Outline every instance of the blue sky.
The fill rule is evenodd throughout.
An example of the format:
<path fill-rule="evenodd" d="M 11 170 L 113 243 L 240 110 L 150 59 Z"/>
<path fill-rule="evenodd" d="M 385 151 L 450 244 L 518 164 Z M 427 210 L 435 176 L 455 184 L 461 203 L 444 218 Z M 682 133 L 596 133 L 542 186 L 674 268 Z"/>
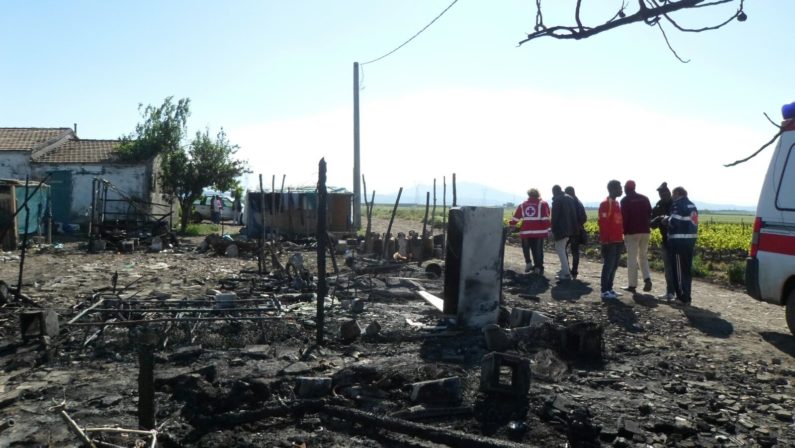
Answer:
<path fill-rule="evenodd" d="M 462 0 L 414 41 L 384 60 L 364 66 L 361 95 L 362 169 L 370 188 L 382 193 L 458 174 L 457 178 L 523 196 L 529 186 L 548 192 L 553 184 L 574 185 L 583 201 L 600 201 L 608 179 L 636 179 L 639 191 L 652 197 L 659 182 L 685 186 L 696 201 L 754 205 L 771 150 L 741 167 L 725 168 L 721 165 L 749 155 L 776 132 L 761 113 L 779 121 L 781 104 L 795 100 L 790 80 L 795 69 L 789 36 L 795 3 L 789 0 L 745 1 L 746 23 L 734 22 L 716 32 L 683 34 L 667 27 L 671 43 L 690 64 L 679 63 L 670 53 L 658 30 L 639 23 L 580 41 L 541 39 L 516 46 L 535 23 L 535 2 Z M 192 98 L 191 131 L 224 127 L 255 174 L 286 176 L 288 186 L 315 183 L 319 158 L 327 158 L 330 184 L 352 188 L 352 64 L 380 57 L 418 31 L 449 4 L 450 0 L 231 1 L 7 1 L 0 17 L 0 126 L 48 127 L 77 125 L 81 138 L 115 138 L 130 132 L 139 119 L 138 104 L 158 104 L 167 96 Z M 736 9 L 738 3 L 674 16 L 684 25 L 701 26 L 721 21 Z M 545 1 L 545 21 L 568 23 L 573 0 Z M 612 14 L 620 2 L 590 0 L 583 11 L 584 20 L 594 22 Z"/>

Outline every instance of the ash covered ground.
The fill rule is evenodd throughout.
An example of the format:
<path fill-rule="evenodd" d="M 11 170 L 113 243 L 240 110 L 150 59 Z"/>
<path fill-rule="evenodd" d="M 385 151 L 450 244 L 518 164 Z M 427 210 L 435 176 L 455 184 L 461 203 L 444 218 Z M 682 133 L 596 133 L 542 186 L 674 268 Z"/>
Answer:
<path fill-rule="evenodd" d="M 483 332 L 458 329 L 416 293 L 421 289 L 442 298 L 444 279 L 425 269 L 434 262 L 384 263 L 360 254 L 351 268 L 340 254 L 336 274 L 329 259 L 327 270 L 330 299 L 325 302 L 324 345 L 317 346 L 316 250 L 313 244 L 285 244 L 273 252 L 283 267 L 298 253 L 311 276 L 278 270 L 269 259 L 267 276 L 258 275 L 257 258 L 243 250 L 236 258 L 198 251 L 202 238 L 184 240 L 178 248 L 157 253 L 88 253 L 73 242 L 60 249 L 32 247 L 25 261 L 23 292 L 35 303 L 58 313 L 60 332 L 43 342 L 37 337 L 21 342 L 19 314 L 35 310 L 31 304 L 6 303 L 0 310 L 0 421 L 0 446 L 80 446 L 80 439 L 64 420 L 62 410 L 81 428 L 138 428 L 139 353 L 149 346 L 154 359 L 155 421 L 158 447 L 538 446 L 794 446 L 792 383 L 795 379 L 795 340 L 786 329 L 783 309 L 754 301 L 741 291 L 695 280 L 693 306 L 681 310 L 656 299 L 664 284 L 661 273 L 654 273 L 655 290 L 606 303 L 599 299 L 599 260 L 583 260 L 578 281 L 555 284 L 556 255 L 546 252 L 547 276 L 526 275 L 519 245 L 510 242 L 505 251 L 501 328 L 494 328 L 488 344 Z M 482 391 L 482 358 L 494 350 L 531 362 L 528 393 Z M 77 326 L 65 324 L 104 296 L 103 311 L 87 312 L 75 322 L 116 322 L 200 315 L 191 311 L 209 303 L 212 310 L 201 317 L 257 317 L 261 320 L 245 319 L 153 322 L 148 340 L 141 325 Z M 97 446 L 146 446 L 152 438 L 143 434 L 89 431 Z M 574 347 L 563 345 L 549 334 L 586 324 L 598 342 Z M 541 326 L 509 328 L 513 309 L 522 309 L 551 318 Z M 0 280 L 15 285 L 20 260 L 7 252 L 0 263 Z M 218 295 L 235 293 L 232 312 Z M 392 231 L 419 230 L 405 222 L 396 224 Z M 626 269 L 620 267 L 616 285 L 626 284 Z M 258 298 L 278 298 L 278 305 Z"/>

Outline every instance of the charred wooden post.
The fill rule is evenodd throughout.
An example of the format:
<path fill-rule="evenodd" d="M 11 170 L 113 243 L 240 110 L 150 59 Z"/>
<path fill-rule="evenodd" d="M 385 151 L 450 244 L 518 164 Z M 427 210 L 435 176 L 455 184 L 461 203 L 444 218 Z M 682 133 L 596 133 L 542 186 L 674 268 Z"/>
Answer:
<path fill-rule="evenodd" d="M 442 217 L 443 221 L 442 225 L 443 233 L 443 242 L 442 246 L 443 254 L 446 249 L 446 236 L 447 224 L 446 217 L 447 219 L 446 206 L 446 177 L 443 176 L 443 202 Z"/>
<path fill-rule="evenodd" d="M 452 207 L 456 207 L 457 205 L 457 198 L 456 179 L 456 175 L 454 172 L 452 175 Z"/>
<path fill-rule="evenodd" d="M 431 232 L 430 230 L 431 235 L 433 235 L 434 229 L 435 219 L 437 200 L 436 181 L 436 177 L 433 180 L 433 204 L 431 214 Z"/>
<path fill-rule="evenodd" d="M 397 209 L 399 204 L 403 189 L 404 188 L 400 187 L 396 201 L 392 211 L 386 234 L 384 240 L 384 247 L 383 258 L 388 259 L 388 254 L 389 242 L 391 238 L 391 229 L 393 224 Z"/>
<path fill-rule="evenodd" d="M 430 203 L 430 192 L 426 192 L 426 201 L 425 212 L 423 221 L 423 225 L 422 238 L 424 241 L 427 237 L 427 226 L 429 213 Z"/>
<path fill-rule="evenodd" d="M 367 200 L 366 180 L 364 175 L 362 175 L 362 182 L 363 190 L 365 205 L 365 212 L 367 221 L 366 226 L 364 242 L 364 246 L 365 248 L 369 247 L 369 243 L 371 236 L 371 231 L 372 227 L 371 220 L 371 204 Z"/>
<path fill-rule="evenodd" d="M 327 231 L 326 218 L 327 196 L 326 183 L 326 163 L 323 157 L 319 163 L 318 200 L 317 226 L 316 233 L 318 239 L 317 252 L 318 274 L 317 307 L 316 321 L 317 329 L 316 341 L 318 345 L 322 345 L 324 341 L 324 304 L 325 298 L 328 293 L 328 287 L 326 283 L 326 262 L 325 258 L 327 238 L 324 237 Z"/>
<path fill-rule="evenodd" d="M 155 429 L 156 425 L 155 418 L 156 413 L 154 379 L 154 355 L 153 350 L 157 343 L 157 333 L 145 327 L 139 336 L 138 345 L 139 370 L 138 381 L 138 417 L 139 427 L 145 429 Z"/>
<path fill-rule="evenodd" d="M 26 199 L 23 205 L 25 212 L 25 224 L 21 251 L 20 256 L 20 265 L 15 299 L 18 301 L 21 300 L 22 292 L 22 285 L 24 265 L 27 246 L 28 238 L 29 223 L 30 211 L 27 202 L 28 197 L 29 177 L 26 175 L 25 190 Z M 10 221 L 14 226 L 14 220 Z"/>
<path fill-rule="evenodd" d="M 89 238 L 88 249 L 89 253 L 96 253 L 94 245 L 94 220 L 96 204 L 96 191 L 97 179 L 93 177 L 92 182 L 91 197 L 90 220 L 89 218 L 88 229 Z"/>
<path fill-rule="evenodd" d="M 332 262 L 332 265 L 335 275 L 339 275 L 339 269 L 336 258 L 336 244 L 334 241 L 334 236 L 331 232 L 326 232 L 326 236 L 329 256 Z"/>
<path fill-rule="evenodd" d="M 260 213 L 262 230 L 261 235 L 260 242 L 260 246 L 258 254 L 258 272 L 261 276 L 264 272 L 265 264 L 264 250 L 266 232 L 265 229 L 265 213 L 264 208 L 265 204 L 263 183 L 262 174 L 259 175 L 260 195 Z"/>

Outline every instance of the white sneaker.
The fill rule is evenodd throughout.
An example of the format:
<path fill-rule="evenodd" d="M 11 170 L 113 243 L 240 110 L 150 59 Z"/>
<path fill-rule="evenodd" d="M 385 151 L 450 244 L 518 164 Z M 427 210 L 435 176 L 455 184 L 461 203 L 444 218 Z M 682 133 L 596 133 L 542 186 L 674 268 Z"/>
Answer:
<path fill-rule="evenodd" d="M 660 300 L 670 301 L 674 299 L 675 298 L 674 294 L 670 293 L 667 293 L 656 297 Z"/>
<path fill-rule="evenodd" d="M 608 299 L 617 299 L 615 292 L 611 291 L 606 291 L 602 293 L 601 294 L 601 299 L 607 300 Z"/>
<path fill-rule="evenodd" d="M 529 272 L 533 270 L 533 264 L 531 262 L 527 262 L 526 265 L 525 272 Z"/>
<path fill-rule="evenodd" d="M 623 293 L 617 292 L 614 290 L 609 291 L 615 296 L 617 297 L 621 297 Z"/>

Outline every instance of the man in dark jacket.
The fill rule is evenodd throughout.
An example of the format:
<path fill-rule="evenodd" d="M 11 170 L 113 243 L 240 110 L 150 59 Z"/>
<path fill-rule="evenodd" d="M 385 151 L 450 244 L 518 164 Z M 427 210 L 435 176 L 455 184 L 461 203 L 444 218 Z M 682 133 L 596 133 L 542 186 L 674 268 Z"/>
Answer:
<path fill-rule="evenodd" d="M 648 250 L 650 234 L 650 225 L 651 205 L 649 200 L 646 196 L 636 192 L 636 183 L 629 179 L 624 186 L 625 196 L 620 200 L 624 233 L 624 240 L 627 252 L 628 285 L 623 289 L 634 294 L 638 283 L 638 268 L 642 271 L 644 282 L 643 291 L 651 291 L 652 287 L 648 257 Z"/>
<path fill-rule="evenodd" d="M 576 237 L 578 233 L 577 211 L 576 202 L 572 197 L 564 193 L 562 189 L 559 185 L 555 185 L 552 190 L 553 196 L 553 200 L 551 222 L 551 228 L 555 242 L 555 249 L 559 257 L 561 266 L 561 270 L 558 278 L 562 281 L 572 279 L 571 272 L 569 268 L 566 247 L 567 243 L 571 237 Z"/>
<path fill-rule="evenodd" d="M 675 291 L 671 277 L 671 264 L 669 259 L 667 243 L 667 226 L 662 224 L 663 219 L 670 215 L 672 200 L 671 192 L 665 181 L 657 189 L 660 200 L 655 205 L 652 211 L 651 227 L 659 230 L 662 240 L 661 249 L 664 266 L 664 270 L 666 285 L 666 293 L 658 297 L 661 300 L 673 300 L 675 296 Z"/>
<path fill-rule="evenodd" d="M 668 237 L 667 241 L 669 253 L 669 259 L 672 269 L 672 277 L 677 301 L 683 305 L 689 305 L 691 301 L 692 264 L 698 228 L 698 214 L 696 206 L 688 199 L 687 192 L 682 186 L 672 189 L 672 203 L 671 212 L 667 219 L 668 229 Z"/>
<path fill-rule="evenodd" d="M 576 196 L 574 188 L 571 186 L 567 186 L 564 190 L 565 194 L 569 195 L 575 200 L 576 204 L 578 231 L 577 235 L 569 238 L 569 244 L 572 256 L 572 266 L 570 272 L 572 279 L 576 279 L 578 275 L 578 271 L 580 252 L 580 245 L 586 243 L 586 232 L 584 226 L 587 220 L 587 215 L 583 204 Z"/>

